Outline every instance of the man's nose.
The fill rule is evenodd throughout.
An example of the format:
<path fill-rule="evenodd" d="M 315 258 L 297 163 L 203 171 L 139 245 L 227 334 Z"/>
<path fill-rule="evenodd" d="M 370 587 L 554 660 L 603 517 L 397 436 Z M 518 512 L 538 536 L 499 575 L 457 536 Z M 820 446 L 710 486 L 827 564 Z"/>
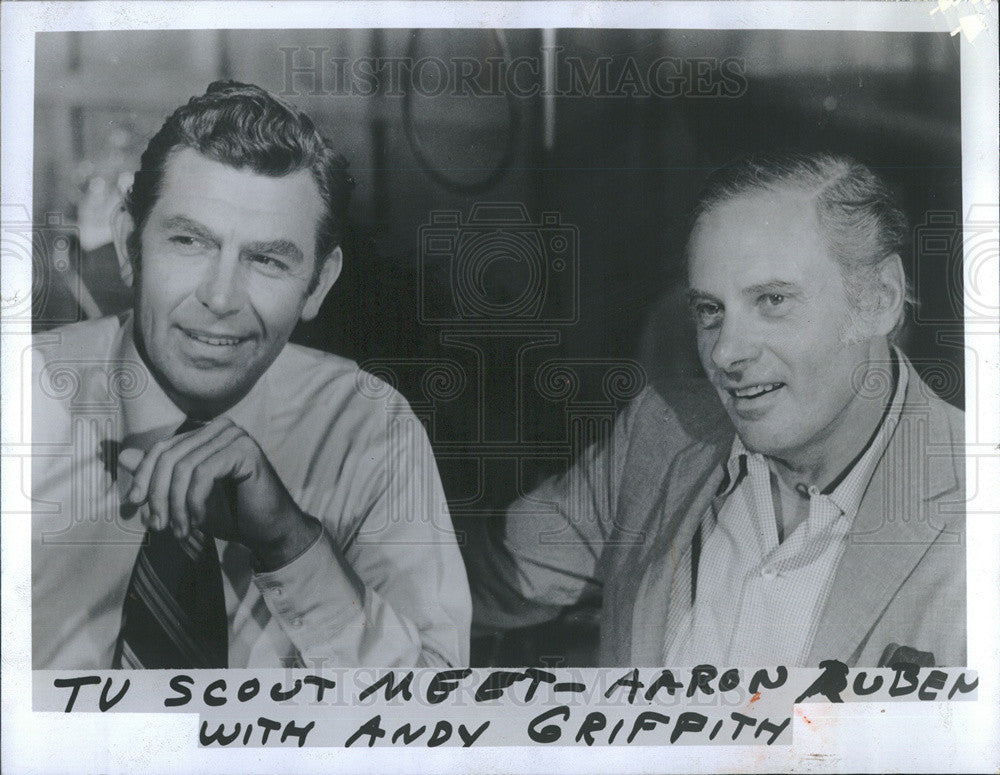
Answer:
<path fill-rule="evenodd" d="M 760 347 L 752 325 L 747 321 L 727 316 L 721 326 L 718 337 L 714 344 L 711 355 L 713 362 L 718 369 L 726 371 L 736 370 L 753 361 L 760 355 Z"/>
<path fill-rule="evenodd" d="M 232 255 L 223 249 L 216 257 L 215 261 L 206 269 L 205 274 L 196 291 L 196 297 L 201 303 L 216 315 L 222 317 L 239 311 L 245 303 L 246 297 L 243 274 L 238 255 Z"/>

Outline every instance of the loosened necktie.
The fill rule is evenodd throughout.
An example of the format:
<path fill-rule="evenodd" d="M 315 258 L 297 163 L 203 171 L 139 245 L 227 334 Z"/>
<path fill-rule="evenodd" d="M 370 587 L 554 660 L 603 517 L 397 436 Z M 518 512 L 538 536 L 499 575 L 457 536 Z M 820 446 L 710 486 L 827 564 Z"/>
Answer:
<path fill-rule="evenodd" d="M 131 669 L 173 669 L 226 668 L 228 660 L 228 629 L 221 572 L 214 538 L 192 527 L 186 538 L 177 539 L 169 528 L 160 531 L 148 530 L 134 566 L 123 605 L 122 623 L 113 658 L 113 667 Z M 175 435 L 196 429 L 201 423 L 188 419 L 180 426 Z"/>

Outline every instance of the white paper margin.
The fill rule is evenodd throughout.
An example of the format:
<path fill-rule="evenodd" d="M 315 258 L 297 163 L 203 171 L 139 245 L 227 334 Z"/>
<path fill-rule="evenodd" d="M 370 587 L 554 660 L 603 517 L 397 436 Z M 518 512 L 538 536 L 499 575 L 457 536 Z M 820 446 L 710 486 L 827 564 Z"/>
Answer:
<path fill-rule="evenodd" d="M 4 520 L 2 535 L 2 768 L 4 772 L 296 772 L 540 772 L 885 771 L 996 771 L 1000 763 L 1000 510 L 1000 364 L 996 324 L 967 324 L 967 374 L 978 374 L 978 384 L 967 384 L 967 406 L 990 410 L 967 414 L 967 438 L 986 442 L 994 452 L 969 473 L 968 568 L 969 667 L 980 671 L 979 702 L 809 706 L 810 726 L 793 716 L 795 745 L 779 748 L 586 748 L 569 746 L 454 750 L 391 749 L 198 749 L 195 716 L 33 714 L 30 709 L 30 527 L 27 519 Z M 164 2 L 2 3 L 2 18 L 2 203 L 31 202 L 34 32 L 55 30 L 376 27 L 496 27 L 737 28 L 915 31 L 954 31 L 962 15 L 977 13 L 989 26 L 973 40 L 961 32 L 963 206 L 998 202 L 998 87 L 996 3 L 937 3 L 868 2 L 719 2 L 505 3 Z M 18 361 L 26 341 L 3 327 L 2 422 L 4 443 L 14 438 L 30 407 Z M 967 304 L 998 309 L 998 265 L 978 266 L 975 289 L 966 284 Z M 29 509 L 15 468 L 3 461 L 2 514 Z M 26 265 L 3 266 L 3 287 L 31 288 Z"/>

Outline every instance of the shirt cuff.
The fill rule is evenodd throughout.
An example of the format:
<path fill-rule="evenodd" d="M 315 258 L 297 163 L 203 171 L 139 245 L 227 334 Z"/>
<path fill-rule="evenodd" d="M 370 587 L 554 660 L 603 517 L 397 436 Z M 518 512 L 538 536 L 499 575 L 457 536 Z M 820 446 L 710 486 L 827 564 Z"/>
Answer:
<path fill-rule="evenodd" d="M 273 571 L 255 573 L 253 578 L 268 608 L 301 653 L 308 653 L 332 634 L 341 631 L 354 619 L 364 616 L 364 600 L 358 597 L 357 591 L 333 546 L 332 539 L 324 527 L 319 536 L 309 548 L 289 563 Z"/>

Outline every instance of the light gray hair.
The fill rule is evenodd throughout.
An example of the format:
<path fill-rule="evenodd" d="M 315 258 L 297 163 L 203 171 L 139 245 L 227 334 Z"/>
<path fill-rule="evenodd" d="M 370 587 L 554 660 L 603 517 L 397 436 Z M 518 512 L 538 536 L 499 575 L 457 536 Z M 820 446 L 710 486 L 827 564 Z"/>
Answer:
<path fill-rule="evenodd" d="M 746 194 L 757 192 L 798 191 L 812 197 L 823 236 L 831 254 L 841 267 L 847 299 L 856 317 L 869 316 L 878 308 L 879 299 L 888 290 L 879 273 L 885 261 L 897 255 L 903 256 L 908 245 L 909 228 L 906 216 L 886 181 L 867 166 L 848 156 L 825 153 L 777 153 L 750 155 L 722 167 L 711 174 L 702 190 L 691 216 L 691 227 L 703 215 L 719 205 Z M 905 325 L 907 305 L 915 303 L 908 283 L 899 317 L 888 337 L 894 342 Z"/>

